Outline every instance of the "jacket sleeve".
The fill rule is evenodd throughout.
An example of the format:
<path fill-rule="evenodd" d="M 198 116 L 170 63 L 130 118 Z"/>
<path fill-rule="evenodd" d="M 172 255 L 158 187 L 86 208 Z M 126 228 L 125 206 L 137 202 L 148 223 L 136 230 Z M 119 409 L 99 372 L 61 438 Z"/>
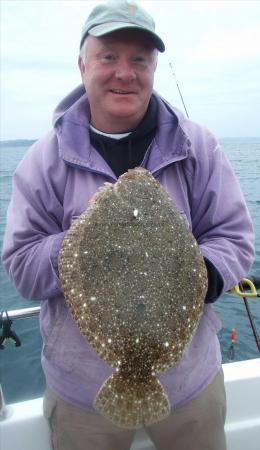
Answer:
<path fill-rule="evenodd" d="M 41 300 L 52 296 L 60 292 L 57 265 L 58 267 L 58 255 L 65 233 L 61 228 L 63 208 L 51 180 L 50 174 L 44 173 L 43 169 L 45 164 L 42 153 L 35 144 L 19 165 L 14 174 L 13 179 L 12 194 L 7 214 L 7 222 L 4 240 L 2 258 L 3 264 L 12 282 L 20 294 L 25 298 Z"/>
<path fill-rule="evenodd" d="M 193 232 L 199 244 L 203 256 L 216 268 L 222 279 L 224 292 L 231 288 L 247 275 L 254 259 L 254 237 L 252 223 L 246 204 L 237 179 L 229 162 L 222 148 L 209 132 L 205 132 L 204 137 L 200 140 L 198 150 L 199 156 L 193 165 L 191 205 Z"/>

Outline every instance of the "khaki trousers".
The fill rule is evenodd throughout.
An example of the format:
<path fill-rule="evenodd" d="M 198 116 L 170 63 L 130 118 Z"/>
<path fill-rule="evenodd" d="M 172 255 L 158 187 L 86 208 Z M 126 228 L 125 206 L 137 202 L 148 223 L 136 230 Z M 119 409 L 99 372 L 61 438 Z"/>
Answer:
<path fill-rule="evenodd" d="M 224 427 L 226 412 L 226 402 L 223 371 L 221 369 L 209 386 L 200 394 L 183 406 L 175 409 L 168 418 L 146 429 L 157 450 L 226 450 Z M 48 388 L 44 397 L 44 414 L 50 425 L 52 446 L 54 450 L 129 450 L 134 437 L 134 431 L 119 428 L 101 416 L 89 413 L 68 403 L 57 397 L 55 393 Z"/>

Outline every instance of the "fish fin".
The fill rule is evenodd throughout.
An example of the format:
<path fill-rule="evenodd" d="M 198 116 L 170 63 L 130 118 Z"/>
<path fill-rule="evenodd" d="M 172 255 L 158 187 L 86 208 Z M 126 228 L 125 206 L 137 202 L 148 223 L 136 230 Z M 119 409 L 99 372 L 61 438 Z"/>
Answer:
<path fill-rule="evenodd" d="M 131 429 L 136 429 L 144 427 L 160 421 L 168 416 L 170 412 L 170 406 L 168 398 L 163 387 L 157 378 L 152 376 L 144 381 L 138 381 L 135 379 L 123 377 L 119 371 L 107 379 L 101 387 L 95 399 L 94 405 L 97 411 L 115 424 L 120 427 Z"/>

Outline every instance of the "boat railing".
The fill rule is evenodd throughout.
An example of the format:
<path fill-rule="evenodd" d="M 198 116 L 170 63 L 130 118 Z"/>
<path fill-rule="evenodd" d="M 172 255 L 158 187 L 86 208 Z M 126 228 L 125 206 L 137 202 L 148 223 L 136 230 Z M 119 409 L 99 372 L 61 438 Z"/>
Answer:
<path fill-rule="evenodd" d="M 232 295 L 243 297 L 260 297 L 256 290 L 260 289 L 260 276 L 252 276 L 252 275 L 248 278 L 243 278 L 240 283 L 236 285 L 233 289 L 229 291 Z M 0 325 L 1 323 L 1 318 L 3 322 L 8 319 L 8 318 L 12 320 L 18 319 L 22 319 L 31 317 L 39 315 L 41 307 L 37 306 L 35 307 L 29 307 L 25 308 L 6 311 L 0 311 L 1 316 L 0 317 Z"/>
<path fill-rule="evenodd" d="M 3 311 L 1 314 L 1 317 L 2 321 L 8 320 L 8 318 L 12 320 L 29 318 L 31 317 L 38 316 L 40 312 L 41 307 L 39 306 L 35 306 L 37 307 L 31 307 L 20 309 L 11 310 L 7 311 Z"/>
<path fill-rule="evenodd" d="M 257 293 L 257 289 L 260 289 L 260 276 L 251 276 L 248 278 L 243 278 L 240 284 L 236 285 L 233 289 L 229 291 L 232 295 L 243 297 L 259 297 L 259 294 Z M 18 319 L 23 319 L 38 316 L 40 312 L 41 306 L 37 306 L 35 307 L 29 307 L 25 308 L 6 311 L 0 311 L 1 316 L 0 317 L 0 329 L 1 327 L 1 323 L 9 319 L 13 320 Z M 246 289 L 246 292 L 243 290 Z"/>

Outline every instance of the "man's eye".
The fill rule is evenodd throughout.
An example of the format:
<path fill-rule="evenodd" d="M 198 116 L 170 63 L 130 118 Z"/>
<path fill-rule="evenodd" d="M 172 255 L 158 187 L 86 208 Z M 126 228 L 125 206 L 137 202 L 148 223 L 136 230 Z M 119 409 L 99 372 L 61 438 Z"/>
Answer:
<path fill-rule="evenodd" d="M 102 60 L 106 62 L 114 62 L 116 59 L 116 55 L 112 54 L 107 54 L 102 56 Z"/>
<path fill-rule="evenodd" d="M 146 58 L 142 56 L 137 56 L 133 57 L 133 62 L 143 64 L 147 63 L 146 62 Z"/>

